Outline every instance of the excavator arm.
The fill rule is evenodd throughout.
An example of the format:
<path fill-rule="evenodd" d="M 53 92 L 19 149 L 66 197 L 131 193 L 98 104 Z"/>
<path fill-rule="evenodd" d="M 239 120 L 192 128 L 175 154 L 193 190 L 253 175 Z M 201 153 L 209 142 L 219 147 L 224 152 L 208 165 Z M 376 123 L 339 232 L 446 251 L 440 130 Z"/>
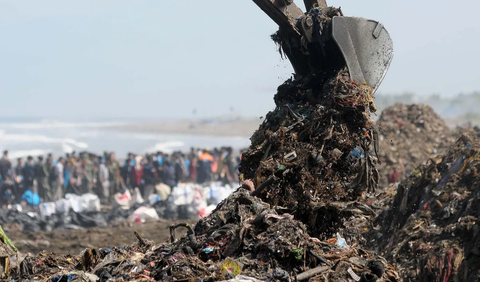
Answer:
<path fill-rule="evenodd" d="M 372 87 L 374 91 L 379 87 L 391 63 L 393 56 L 393 43 L 389 34 L 382 24 L 376 21 L 357 17 L 345 17 L 341 10 L 327 6 L 326 0 L 304 0 L 306 12 L 302 11 L 292 0 L 253 0 L 279 27 L 279 31 L 271 37 L 281 46 L 281 49 L 290 60 L 297 76 L 301 77 L 314 76 L 319 83 L 343 67 L 347 66 L 352 80 L 359 84 L 367 84 Z"/>

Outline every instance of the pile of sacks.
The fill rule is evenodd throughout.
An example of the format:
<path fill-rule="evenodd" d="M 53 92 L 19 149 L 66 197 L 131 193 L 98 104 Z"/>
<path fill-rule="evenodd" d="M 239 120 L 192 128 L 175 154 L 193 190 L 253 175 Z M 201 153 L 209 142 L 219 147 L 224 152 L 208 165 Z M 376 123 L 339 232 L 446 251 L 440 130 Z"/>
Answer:
<path fill-rule="evenodd" d="M 150 195 L 149 199 L 143 199 L 137 187 L 132 196 L 127 190 L 123 193 L 117 193 L 114 197 L 113 210 L 128 211 L 132 212 L 128 219 L 138 222 L 145 222 L 147 218 L 154 219 L 158 218 L 169 219 L 199 219 L 208 216 L 215 209 L 216 205 L 228 197 L 234 190 L 231 186 L 227 185 L 223 186 L 218 182 L 213 182 L 208 185 L 204 186 L 192 183 L 181 183 L 170 192 L 170 187 L 165 187 L 157 186 L 157 193 Z M 168 188 L 168 193 L 163 192 Z"/>
<path fill-rule="evenodd" d="M 42 231 L 50 231 L 54 229 L 77 229 L 95 227 L 106 227 L 117 221 L 127 220 L 138 223 L 143 223 L 149 220 L 167 219 L 171 220 L 184 219 L 199 219 L 207 216 L 214 210 L 216 205 L 229 196 L 235 190 L 229 186 L 223 186 L 219 183 L 212 183 L 206 187 L 194 184 L 181 184 L 174 188 L 172 194 L 169 187 L 167 193 L 162 194 L 162 190 L 147 199 L 143 199 L 137 187 L 132 194 L 128 191 L 114 195 L 113 208 L 109 211 L 102 211 L 99 197 L 94 194 L 86 194 L 80 195 L 68 194 L 62 199 L 56 202 L 41 203 L 38 212 L 24 212 L 20 205 L 13 207 L 9 210 L 0 209 L 0 224 L 19 224 L 21 230 L 35 232 Z"/>

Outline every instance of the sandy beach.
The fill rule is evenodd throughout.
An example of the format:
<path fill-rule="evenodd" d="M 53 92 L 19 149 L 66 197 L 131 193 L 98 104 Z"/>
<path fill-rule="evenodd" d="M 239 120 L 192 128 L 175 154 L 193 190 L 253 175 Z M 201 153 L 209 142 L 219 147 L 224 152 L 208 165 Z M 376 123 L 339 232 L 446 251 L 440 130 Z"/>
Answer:
<path fill-rule="evenodd" d="M 259 118 L 252 118 L 248 119 L 227 120 L 197 121 L 184 120 L 172 122 L 152 122 L 132 123 L 108 127 L 105 129 L 113 129 L 119 131 L 134 133 L 170 134 L 177 134 L 199 136 L 210 136 L 241 137 L 245 137 L 249 138 L 258 127 L 263 120 Z"/>

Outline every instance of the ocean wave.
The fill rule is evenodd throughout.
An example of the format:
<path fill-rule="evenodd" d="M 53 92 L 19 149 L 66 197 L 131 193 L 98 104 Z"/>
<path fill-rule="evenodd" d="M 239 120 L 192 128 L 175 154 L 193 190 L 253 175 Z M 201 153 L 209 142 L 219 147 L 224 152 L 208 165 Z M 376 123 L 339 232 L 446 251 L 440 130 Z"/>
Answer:
<path fill-rule="evenodd" d="M 68 153 L 69 154 L 73 153 L 74 150 L 73 147 L 65 143 L 62 143 L 62 150 L 64 153 Z"/>
<path fill-rule="evenodd" d="M 177 149 L 185 146 L 185 143 L 180 141 L 172 141 L 170 142 L 163 142 L 157 143 L 152 147 L 148 148 L 150 149 L 145 150 L 145 153 L 151 152 L 155 152 L 160 151 L 165 153 L 170 154 Z"/>
<path fill-rule="evenodd" d="M 85 132 L 79 132 L 77 135 L 77 137 L 98 137 L 103 134 L 101 132 L 93 131 L 89 131 Z"/>
<path fill-rule="evenodd" d="M 99 128 L 112 127 L 123 126 L 129 123 L 115 122 L 97 122 L 99 123 L 91 122 L 82 122 L 74 123 L 55 121 L 48 120 L 48 121 L 44 120 L 39 122 L 29 123 L 0 123 L 0 128 L 9 129 L 46 129 L 69 128 Z"/>
<path fill-rule="evenodd" d="M 37 156 L 44 156 L 48 154 L 49 153 L 45 150 L 37 149 L 34 149 L 30 150 L 22 150 L 10 151 L 9 153 L 9 157 L 11 160 L 19 158 L 24 158 L 28 156 L 36 157 Z"/>
<path fill-rule="evenodd" d="M 42 135 L 20 134 L 15 134 L 7 133 L 3 130 L 0 130 L 0 146 L 6 148 L 10 145 L 16 145 L 19 143 L 33 143 L 56 144 L 65 144 L 69 145 L 74 146 L 81 149 L 88 149 L 88 143 L 78 141 L 71 138 L 54 138 Z"/>

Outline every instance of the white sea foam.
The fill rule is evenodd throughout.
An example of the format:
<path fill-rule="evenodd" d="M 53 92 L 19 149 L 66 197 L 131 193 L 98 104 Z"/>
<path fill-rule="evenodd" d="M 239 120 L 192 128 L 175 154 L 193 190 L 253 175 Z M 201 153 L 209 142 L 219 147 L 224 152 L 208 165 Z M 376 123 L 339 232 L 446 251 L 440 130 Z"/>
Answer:
<path fill-rule="evenodd" d="M 182 147 L 185 146 L 185 143 L 180 141 L 173 141 L 169 142 L 161 142 L 156 144 L 152 147 L 146 150 L 145 152 L 155 152 L 159 151 L 170 154 L 177 149 Z"/>
<path fill-rule="evenodd" d="M 11 129 L 50 129 L 73 128 L 97 128 L 112 127 L 121 126 L 129 123 L 114 122 L 106 123 L 108 122 L 103 123 L 99 122 L 98 123 L 92 122 L 84 122 L 74 123 L 64 122 L 52 120 L 44 120 L 34 123 L 0 123 L 0 128 Z"/>
<path fill-rule="evenodd" d="M 72 148 L 73 147 L 65 143 L 62 143 L 62 151 L 65 153 L 69 153 L 69 154 L 73 152 L 75 150 Z"/>
<path fill-rule="evenodd" d="M 97 131 L 88 131 L 84 132 L 79 132 L 77 135 L 77 137 L 98 137 L 103 134 L 102 133 Z"/>
<path fill-rule="evenodd" d="M 9 157 L 10 159 L 23 158 L 29 156 L 35 157 L 38 156 L 43 156 L 47 154 L 48 152 L 44 150 L 38 149 L 34 149 L 32 150 L 24 150 L 10 151 L 9 153 Z"/>
<path fill-rule="evenodd" d="M 78 141 L 70 138 L 54 138 L 42 135 L 22 134 L 17 134 L 7 133 L 3 130 L 0 130 L 0 146 L 6 148 L 10 145 L 16 145 L 20 143 L 33 143 L 56 144 L 65 144 L 80 148 L 81 149 L 88 149 L 88 143 Z"/>

